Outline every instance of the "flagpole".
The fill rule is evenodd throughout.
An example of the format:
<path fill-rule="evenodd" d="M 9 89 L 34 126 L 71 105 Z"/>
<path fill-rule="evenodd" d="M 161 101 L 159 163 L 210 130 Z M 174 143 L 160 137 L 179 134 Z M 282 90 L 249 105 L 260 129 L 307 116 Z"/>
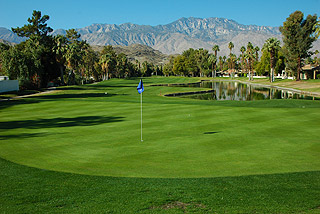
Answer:
<path fill-rule="evenodd" d="M 142 92 L 141 95 L 141 142 L 143 142 L 142 133 Z"/>
<path fill-rule="evenodd" d="M 141 77 L 139 84 L 137 88 L 138 92 L 141 96 L 140 95 L 141 110 L 141 142 L 143 142 L 143 138 L 142 137 L 143 137 L 142 133 L 143 123 L 142 116 L 143 116 L 142 112 L 143 114 L 142 109 L 142 94 L 144 90 L 142 79 Z"/>

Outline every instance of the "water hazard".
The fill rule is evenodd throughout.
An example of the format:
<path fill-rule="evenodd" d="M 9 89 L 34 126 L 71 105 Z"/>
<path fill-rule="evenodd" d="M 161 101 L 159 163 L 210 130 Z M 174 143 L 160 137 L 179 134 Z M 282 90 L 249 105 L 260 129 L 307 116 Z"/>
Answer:
<path fill-rule="evenodd" d="M 243 101 L 255 100 L 278 99 L 299 99 L 316 100 L 320 100 L 320 98 L 308 95 L 303 94 L 293 91 L 275 88 L 270 88 L 263 86 L 251 84 L 245 84 L 237 82 L 229 81 L 203 81 L 199 83 L 185 84 L 177 84 L 169 85 L 167 86 L 184 87 L 201 87 L 210 92 L 209 93 L 185 94 L 178 94 L 173 96 L 178 96 L 186 98 L 198 99 L 203 100 L 234 100 Z"/>

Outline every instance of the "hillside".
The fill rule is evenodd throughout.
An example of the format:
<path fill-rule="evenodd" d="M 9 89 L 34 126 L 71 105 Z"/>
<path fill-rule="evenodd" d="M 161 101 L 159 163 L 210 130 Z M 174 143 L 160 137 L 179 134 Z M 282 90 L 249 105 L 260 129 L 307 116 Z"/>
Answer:
<path fill-rule="evenodd" d="M 139 44 L 132 44 L 134 45 L 124 46 L 113 46 L 114 49 L 117 54 L 122 53 L 126 54 L 129 60 L 132 61 L 139 60 L 137 61 L 142 62 L 146 61 L 150 63 L 150 62 L 156 65 L 160 65 L 164 64 L 168 62 L 168 55 L 166 55 L 157 50 L 155 50 L 152 48 L 148 46 Z M 103 48 L 103 46 L 95 46 L 94 44 L 93 49 L 100 52 Z"/>

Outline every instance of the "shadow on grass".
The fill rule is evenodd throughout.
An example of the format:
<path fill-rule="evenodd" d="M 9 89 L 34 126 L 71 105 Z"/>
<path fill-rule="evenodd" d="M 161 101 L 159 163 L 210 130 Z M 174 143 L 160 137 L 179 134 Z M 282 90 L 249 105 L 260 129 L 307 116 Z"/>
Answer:
<path fill-rule="evenodd" d="M 35 94 L 35 96 L 26 97 L 22 98 L 17 98 L 4 100 L 0 100 L 0 110 L 3 109 L 11 107 L 17 105 L 31 104 L 38 103 L 46 101 L 57 101 L 65 99 L 79 99 L 100 98 L 107 98 L 115 96 L 126 96 L 129 94 L 121 94 L 109 93 L 108 91 L 98 92 L 93 92 L 83 93 L 82 91 L 78 91 L 81 93 L 71 92 L 71 90 L 79 90 L 77 89 L 79 88 L 75 87 L 72 89 L 71 88 L 61 93 L 58 92 L 41 94 Z"/>
<path fill-rule="evenodd" d="M 69 93 L 51 94 L 35 95 L 37 96 L 26 97 L 21 99 L 1 100 L 0 103 L 0 110 L 3 109 L 14 106 L 15 105 L 19 105 L 30 104 L 39 103 L 43 101 L 57 101 L 60 99 L 74 99 L 99 98 L 106 98 L 116 96 L 119 94 L 106 93 L 104 92 L 102 93 Z M 120 95 L 124 96 L 128 94 L 120 94 Z"/>
<path fill-rule="evenodd" d="M 82 90 L 99 89 L 103 89 L 101 90 L 108 88 L 112 88 L 125 87 L 123 88 L 130 87 L 137 87 L 139 82 L 140 81 L 132 82 L 127 81 L 125 85 L 123 83 L 113 82 L 103 81 L 105 82 L 100 82 L 96 84 L 79 85 L 75 86 L 67 86 L 57 87 L 57 90 Z"/>
<path fill-rule="evenodd" d="M 109 93 L 105 94 L 105 92 L 101 93 L 72 93 L 54 94 L 42 95 L 34 97 L 31 98 L 49 99 L 51 100 L 52 99 L 56 100 L 60 99 L 73 98 L 93 98 L 106 97 L 110 97 L 118 95 L 116 94 Z M 122 95 L 124 95 L 123 93 Z"/>
<path fill-rule="evenodd" d="M 79 126 L 89 126 L 102 124 L 106 123 L 119 122 L 123 121 L 124 117 L 113 117 L 93 116 L 81 116 L 83 117 L 67 118 L 63 118 L 57 117 L 59 118 L 44 119 L 30 120 L 16 121 L 0 122 L 0 130 L 14 129 L 23 128 L 29 129 L 50 128 L 70 127 Z"/>
<path fill-rule="evenodd" d="M 39 100 L 23 99 L 16 99 L 14 100 L 10 100 L 0 101 L 0 110 L 3 109 L 11 107 L 15 105 L 19 105 L 32 104 L 41 102 Z"/>
<path fill-rule="evenodd" d="M 103 87 L 108 88 L 135 88 L 139 85 L 105 85 L 101 84 L 101 85 L 94 86 L 90 86 L 90 88 L 105 88 Z"/>
<path fill-rule="evenodd" d="M 87 88 L 87 86 L 63 86 L 61 87 L 57 87 L 57 90 L 62 90 L 64 91 L 67 90 L 65 91 L 70 90 L 86 90 Z"/>
<path fill-rule="evenodd" d="M 24 139 L 38 137 L 43 137 L 51 134 L 43 133 L 21 133 L 23 134 L 9 135 L 0 135 L 0 140 L 15 139 Z"/>
<path fill-rule="evenodd" d="M 215 134 L 220 132 L 205 132 L 202 134 Z"/>

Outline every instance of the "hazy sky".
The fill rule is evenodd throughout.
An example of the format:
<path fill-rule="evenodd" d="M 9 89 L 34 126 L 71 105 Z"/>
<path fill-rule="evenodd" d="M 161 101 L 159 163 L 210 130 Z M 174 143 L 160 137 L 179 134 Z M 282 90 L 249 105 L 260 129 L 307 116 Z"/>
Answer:
<path fill-rule="evenodd" d="M 44 14 L 49 15 L 50 19 L 47 24 L 54 29 L 64 28 L 65 29 L 85 27 L 94 23 L 119 24 L 130 22 L 135 24 L 156 25 L 170 23 L 182 17 L 191 17 L 206 18 L 213 17 L 233 19 L 241 24 L 250 24 L 272 26 L 280 26 L 292 12 L 298 10 L 302 11 L 305 15 L 311 14 L 320 16 L 320 0 L 267 0 L 263 1 L 255 0 L 155 0 L 79 0 L 75 1 L 65 0 L 53 0 L 49 1 L 43 0 L 0 0 L 0 27 L 10 28 L 19 26 L 20 27 L 27 23 L 27 18 L 31 17 L 33 10 L 39 10 Z"/>

